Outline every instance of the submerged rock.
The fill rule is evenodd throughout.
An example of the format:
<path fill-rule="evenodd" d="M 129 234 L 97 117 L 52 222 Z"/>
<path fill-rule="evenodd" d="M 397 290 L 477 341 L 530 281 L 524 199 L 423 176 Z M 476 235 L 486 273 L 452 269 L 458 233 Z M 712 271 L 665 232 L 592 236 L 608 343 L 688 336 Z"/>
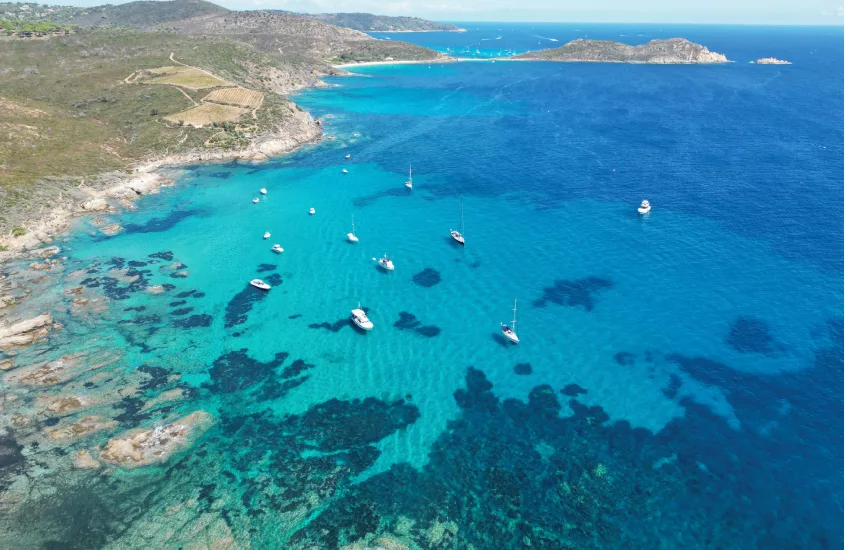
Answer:
<path fill-rule="evenodd" d="M 76 422 L 52 428 L 45 430 L 46 435 L 52 439 L 57 440 L 67 440 L 79 438 L 101 431 L 115 428 L 119 424 L 115 421 L 101 416 L 86 416 Z"/>
<path fill-rule="evenodd" d="M 106 445 L 99 453 L 101 460 L 128 469 L 150 465 L 167 461 L 173 454 L 187 447 L 214 423 L 214 417 L 206 411 L 199 410 L 192 413 L 167 425 L 149 429 L 134 430 L 121 436 L 110 439 Z"/>
<path fill-rule="evenodd" d="M 115 235 L 123 230 L 123 227 L 118 224 L 110 224 L 99 228 L 100 232 L 107 236 L 111 236 Z"/>
<path fill-rule="evenodd" d="M 34 318 L 16 323 L 8 327 L 0 328 L 0 349 L 5 349 L 14 347 L 28 345 L 48 334 L 53 324 L 53 318 L 49 313 L 45 313 Z"/>
<path fill-rule="evenodd" d="M 84 450 L 80 450 L 74 455 L 74 459 L 73 463 L 75 468 L 82 469 L 96 469 L 101 467 L 101 465 L 88 451 Z"/>

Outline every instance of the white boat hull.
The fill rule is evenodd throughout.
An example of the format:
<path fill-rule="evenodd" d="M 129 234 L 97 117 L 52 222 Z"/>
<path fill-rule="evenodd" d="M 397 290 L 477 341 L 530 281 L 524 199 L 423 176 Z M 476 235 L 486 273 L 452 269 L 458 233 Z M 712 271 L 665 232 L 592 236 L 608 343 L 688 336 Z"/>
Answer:
<path fill-rule="evenodd" d="M 643 207 L 638 208 L 638 210 L 639 214 L 646 214 L 650 212 L 651 208 L 650 206 L 645 208 Z"/>
<path fill-rule="evenodd" d="M 459 244 L 464 245 L 465 243 L 464 237 L 457 231 L 450 231 L 450 236 L 451 234 L 452 239 L 459 243 Z"/>
<path fill-rule="evenodd" d="M 366 317 L 366 313 L 362 310 L 352 310 L 350 317 L 350 319 L 356 326 L 362 330 L 367 331 L 371 331 L 374 327 L 373 323 Z"/>
<path fill-rule="evenodd" d="M 250 280 L 250 285 L 261 290 L 266 290 L 264 291 L 270 290 L 271 286 L 267 284 L 260 280 L 252 280 L 251 282 Z"/>
<path fill-rule="evenodd" d="M 347 240 L 352 243 L 356 243 L 359 242 L 359 238 L 352 233 L 348 233 L 350 234 L 347 234 Z"/>
<path fill-rule="evenodd" d="M 502 332 L 503 336 L 509 341 L 512 343 L 517 344 L 519 343 L 519 339 L 515 332 L 514 332 L 510 330 L 505 330 L 505 328 L 503 325 Z"/>
<path fill-rule="evenodd" d="M 395 267 L 392 262 L 384 262 L 380 260 L 379 259 L 378 265 L 383 269 L 387 271 L 392 271 L 396 268 Z"/>
<path fill-rule="evenodd" d="M 273 251 L 276 253 L 283 253 L 284 251 L 284 249 L 278 245 L 274 245 L 274 247 L 272 247 L 272 251 Z"/>

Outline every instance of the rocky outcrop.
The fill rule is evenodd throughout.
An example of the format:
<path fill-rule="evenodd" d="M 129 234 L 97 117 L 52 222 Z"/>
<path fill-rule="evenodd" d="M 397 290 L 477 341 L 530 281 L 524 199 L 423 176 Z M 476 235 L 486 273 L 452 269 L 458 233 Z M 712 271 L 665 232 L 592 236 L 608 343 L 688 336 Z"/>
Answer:
<path fill-rule="evenodd" d="M 569 62 L 597 62 L 659 64 L 704 64 L 725 63 L 729 60 L 722 54 L 711 52 L 704 46 L 679 38 L 664 40 L 653 40 L 646 44 L 632 46 L 613 41 L 577 39 L 558 48 L 520 54 L 512 58 L 519 60 L 539 60 Z"/>
<path fill-rule="evenodd" d="M 214 421 L 213 416 L 204 411 L 196 411 L 183 418 L 164 426 L 160 426 L 153 429 L 145 429 L 135 430 L 119 437 L 112 438 L 100 452 L 100 459 L 105 462 L 129 469 L 160 463 L 167 461 L 171 455 L 187 447 L 212 425 Z"/>
<path fill-rule="evenodd" d="M 791 62 L 785 60 L 781 60 L 773 57 L 767 58 L 760 58 L 755 61 L 756 64 L 765 64 L 786 65 L 791 65 Z"/>
<path fill-rule="evenodd" d="M 99 228 L 100 232 L 107 236 L 112 236 L 117 234 L 124 229 L 118 224 L 110 224 Z"/>
<path fill-rule="evenodd" d="M 74 455 L 74 459 L 73 463 L 75 468 L 84 469 L 96 469 L 102 466 L 88 451 L 84 450 L 80 450 Z"/>
<path fill-rule="evenodd" d="M 8 349 L 20 346 L 28 345 L 40 338 L 47 336 L 53 324 L 52 316 L 47 312 L 34 318 L 18 322 L 7 327 L 0 327 L 0 349 Z"/>

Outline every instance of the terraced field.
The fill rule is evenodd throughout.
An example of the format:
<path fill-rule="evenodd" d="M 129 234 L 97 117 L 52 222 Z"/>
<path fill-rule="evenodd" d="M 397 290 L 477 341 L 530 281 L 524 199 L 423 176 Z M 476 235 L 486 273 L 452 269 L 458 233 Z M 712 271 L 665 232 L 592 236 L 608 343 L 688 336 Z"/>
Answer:
<path fill-rule="evenodd" d="M 184 122 L 184 124 L 196 127 L 203 127 L 216 122 L 228 122 L 237 120 L 243 115 L 249 112 L 249 109 L 227 105 L 221 105 L 213 103 L 203 103 L 203 104 L 163 118 L 172 122 Z"/>
<path fill-rule="evenodd" d="M 226 105 L 231 105 L 254 109 L 260 107 L 263 101 L 264 93 L 240 87 L 233 87 L 214 90 L 204 97 L 202 101 L 216 103 Z"/>

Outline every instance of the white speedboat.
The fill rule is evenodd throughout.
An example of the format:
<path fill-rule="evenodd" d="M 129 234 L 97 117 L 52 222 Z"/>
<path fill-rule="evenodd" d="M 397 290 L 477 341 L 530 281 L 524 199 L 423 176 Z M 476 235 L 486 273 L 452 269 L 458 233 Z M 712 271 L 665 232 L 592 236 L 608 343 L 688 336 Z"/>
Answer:
<path fill-rule="evenodd" d="M 347 159 L 347 160 L 351 158 L 351 154 L 346 154 L 345 159 Z"/>
<path fill-rule="evenodd" d="M 264 239 L 269 239 L 271 237 L 271 233 L 269 232 L 265 232 L 263 236 Z"/>
<path fill-rule="evenodd" d="M 395 267 L 392 261 L 388 257 L 386 252 L 383 257 L 378 260 L 378 265 L 382 268 L 388 271 L 394 271 Z"/>
<path fill-rule="evenodd" d="M 260 194 L 265 195 L 267 194 L 267 192 L 266 188 L 261 188 L 260 190 Z"/>
<path fill-rule="evenodd" d="M 353 132 L 353 137 L 360 137 L 360 133 L 356 133 L 358 132 L 354 133 Z"/>
<path fill-rule="evenodd" d="M 351 314 L 350 319 L 354 324 L 360 328 L 365 331 L 371 331 L 374 327 L 373 323 L 368 319 L 365 311 L 361 307 L 359 302 L 358 308 L 351 310 Z"/>
<path fill-rule="evenodd" d="M 348 174 L 348 170 L 347 169 L 343 169 L 342 172 L 344 174 Z"/>
<path fill-rule="evenodd" d="M 253 204 L 257 204 L 259 201 L 259 197 L 258 199 L 257 197 L 252 200 Z"/>
<path fill-rule="evenodd" d="M 500 323 L 503 336 L 512 343 L 517 344 L 520 342 L 515 330 L 516 328 L 516 301 L 515 299 L 513 311 L 514 313 L 513 319 L 510 326 L 504 323 Z"/>
<path fill-rule="evenodd" d="M 638 207 L 638 212 L 641 214 L 646 214 L 650 212 L 651 208 L 651 206 L 648 200 L 643 200 L 639 208 Z"/>
<path fill-rule="evenodd" d="M 358 238 L 354 233 L 354 214 L 352 217 L 352 230 L 351 232 L 347 234 L 347 240 L 352 243 L 356 243 L 360 241 L 359 240 Z"/>
<path fill-rule="evenodd" d="M 278 253 L 283 253 L 284 251 L 284 249 L 278 244 L 274 244 L 272 248 L 272 251 Z"/>
<path fill-rule="evenodd" d="M 314 208 L 310 208 L 309 210 L 309 214 L 312 215 L 313 215 L 317 212 L 316 211 Z"/>
<path fill-rule="evenodd" d="M 460 209 L 460 230 L 454 230 L 450 229 L 450 234 L 453 240 L 464 246 L 465 240 L 463 234 L 464 229 L 463 225 L 463 215 L 462 198 L 461 196 Z"/>
<path fill-rule="evenodd" d="M 264 290 L 270 290 L 271 286 L 263 281 L 259 279 L 254 279 L 250 281 L 250 285 L 259 289 Z"/>
<path fill-rule="evenodd" d="M 405 187 L 409 189 L 413 189 L 412 176 L 412 169 L 409 165 L 409 180 L 405 182 Z"/>

